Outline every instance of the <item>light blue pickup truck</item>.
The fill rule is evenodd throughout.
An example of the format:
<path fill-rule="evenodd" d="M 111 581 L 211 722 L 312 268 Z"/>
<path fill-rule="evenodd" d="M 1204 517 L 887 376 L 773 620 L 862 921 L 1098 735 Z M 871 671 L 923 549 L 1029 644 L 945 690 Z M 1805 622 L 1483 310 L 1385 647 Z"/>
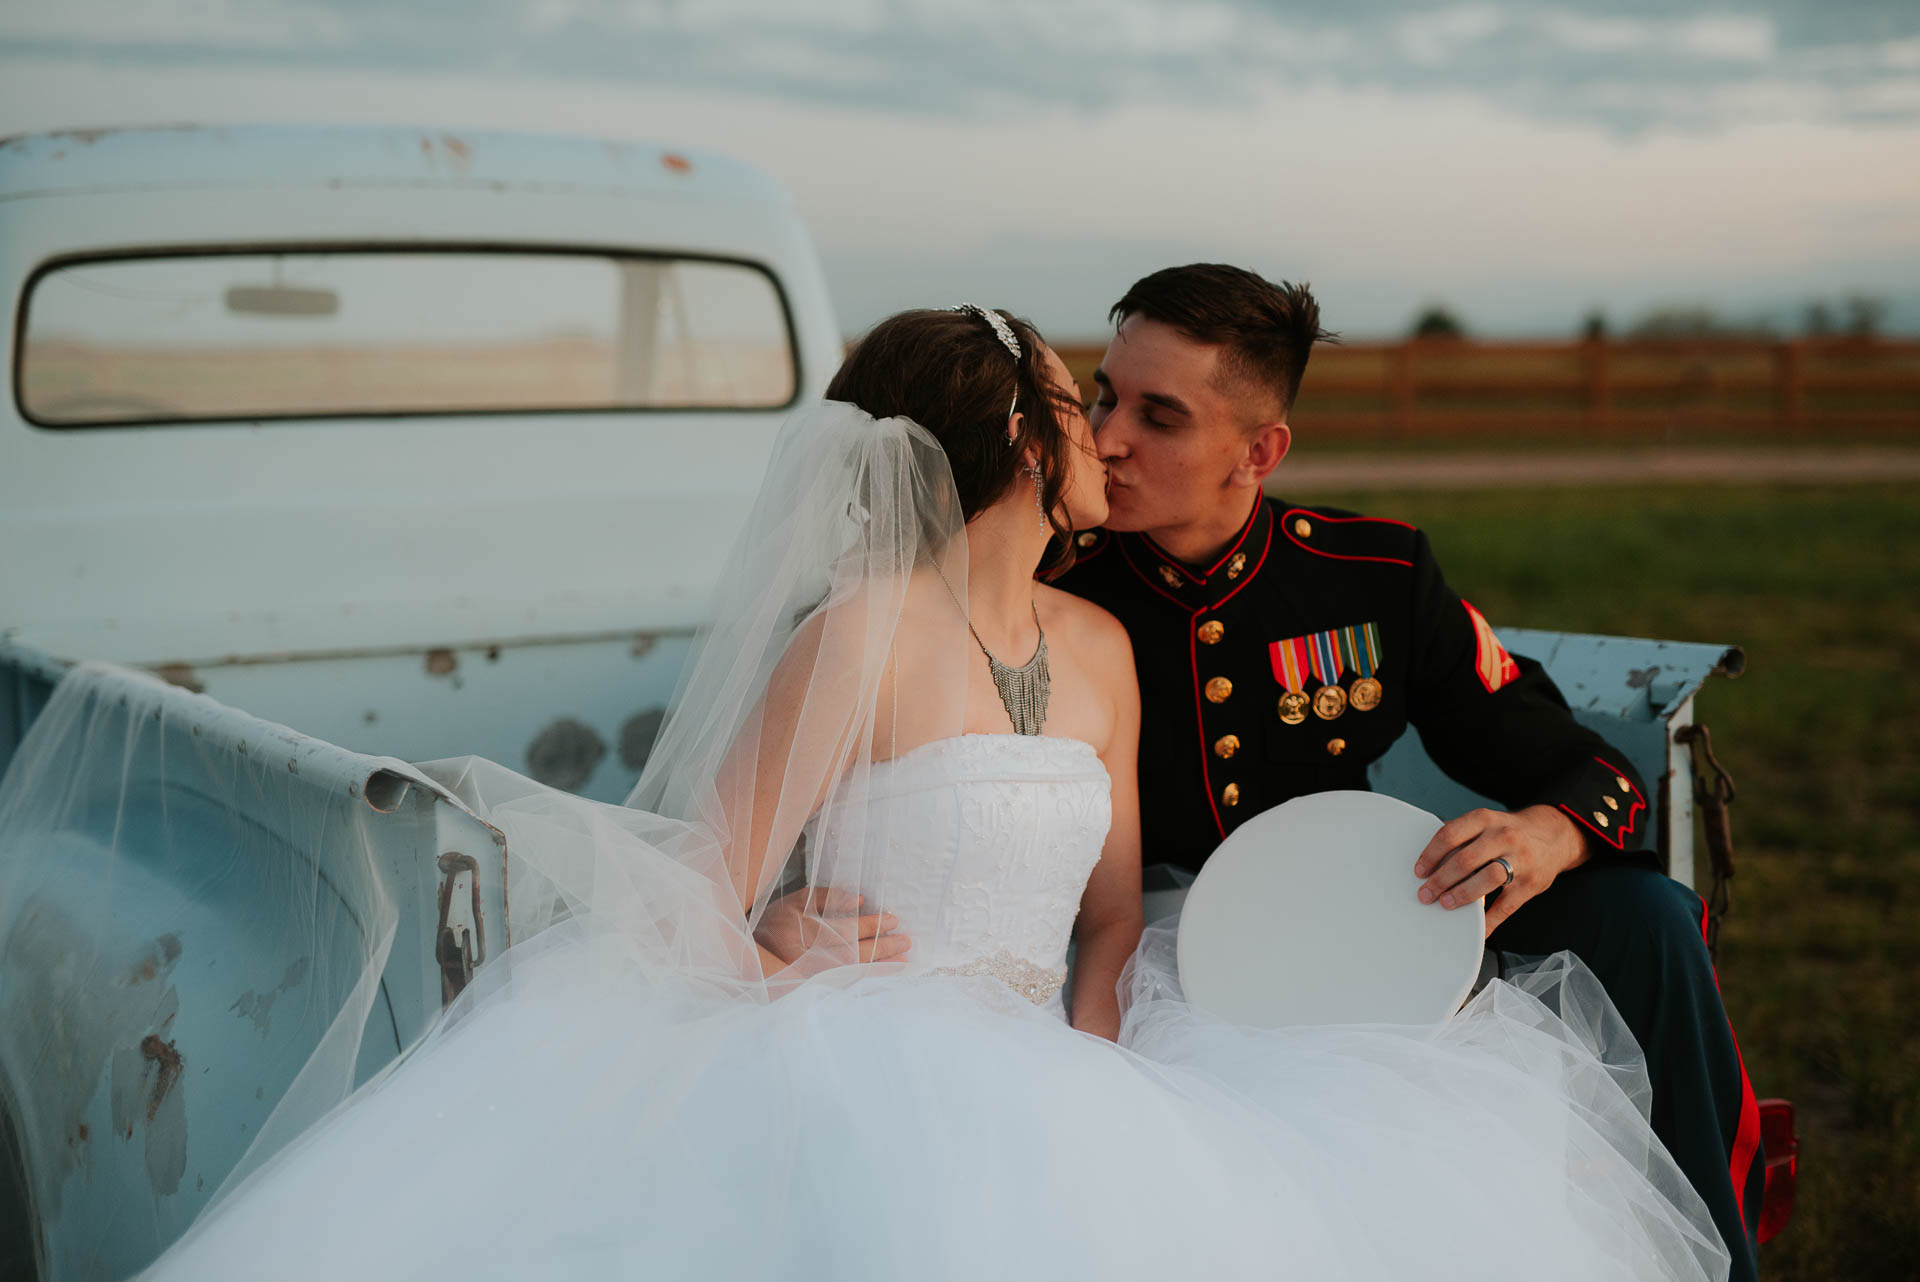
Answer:
<path fill-rule="evenodd" d="M 822 393 L 843 344 L 810 241 L 786 194 L 760 173 L 724 158 L 639 144 L 379 129 L 184 129 L 36 135 L 0 141 L 0 263 L 10 380 L 0 419 L 0 771 L 0 891 L 0 1274 L 63 1282 L 126 1277 L 175 1239 L 227 1178 L 270 1155 L 328 1090 L 297 1074 L 318 1047 L 344 1048 L 334 1071 L 360 1081 L 390 1062 L 514 933 L 508 844 L 416 763 L 474 753 L 599 800 L 622 800 L 644 763 L 727 544 L 745 513 L 785 409 Z M 1710 674 L 1738 674 L 1740 653 L 1727 647 L 1507 629 L 1509 648 L 1541 659 L 1575 707 L 1656 786 L 1658 844 L 1676 878 L 1696 879 L 1693 696 Z M 1410 736 L 1374 768 L 1374 787 L 1446 815 L 1482 802 L 1439 776 Z M 457 1190 L 422 1191 L 421 1215 L 458 1214 Z M 360 958 L 385 957 L 378 992 L 353 991 Z"/>

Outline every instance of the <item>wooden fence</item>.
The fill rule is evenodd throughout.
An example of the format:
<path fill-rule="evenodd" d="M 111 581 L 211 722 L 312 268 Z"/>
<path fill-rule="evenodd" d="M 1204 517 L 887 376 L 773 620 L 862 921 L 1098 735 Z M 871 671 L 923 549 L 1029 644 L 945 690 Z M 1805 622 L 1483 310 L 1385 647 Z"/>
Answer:
<path fill-rule="evenodd" d="M 1920 341 L 1847 339 L 1777 341 L 1732 339 L 1560 342 L 1482 342 L 1469 340 L 1421 339 L 1395 343 L 1354 343 L 1316 347 L 1291 419 L 1297 430 L 1333 437 L 1428 438 L 1488 436 L 1534 436 L 1570 439 L 1585 436 L 1761 435 L 1782 442 L 1795 437 L 1920 437 Z M 1104 347 L 1069 346 L 1059 352 L 1088 393 Z"/>

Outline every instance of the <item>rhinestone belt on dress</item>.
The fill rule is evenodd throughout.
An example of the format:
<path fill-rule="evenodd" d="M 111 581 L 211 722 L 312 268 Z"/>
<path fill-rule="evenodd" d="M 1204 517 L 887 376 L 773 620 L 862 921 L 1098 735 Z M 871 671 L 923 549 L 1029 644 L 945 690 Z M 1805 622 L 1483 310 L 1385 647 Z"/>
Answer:
<path fill-rule="evenodd" d="M 955 975 L 960 976 L 991 975 L 1036 1005 L 1046 1005 L 1064 986 L 1067 972 L 1048 970 L 1003 949 L 991 954 L 959 965 L 938 967 L 928 973 L 935 975 Z"/>

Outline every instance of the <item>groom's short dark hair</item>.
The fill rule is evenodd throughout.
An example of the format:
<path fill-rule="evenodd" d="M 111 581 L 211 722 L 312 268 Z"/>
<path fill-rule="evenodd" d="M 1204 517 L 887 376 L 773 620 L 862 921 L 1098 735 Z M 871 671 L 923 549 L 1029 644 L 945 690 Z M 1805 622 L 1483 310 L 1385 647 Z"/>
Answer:
<path fill-rule="evenodd" d="M 1253 272 L 1229 265 L 1200 263 L 1160 270 L 1137 281 L 1109 311 L 1116 328 L 1134 315 L 1168 325 L 1196 342 L 1223 347 L 1222 371 L 1230 377 L 1246 379 L 1278 396 L 1282 416 L 1292 408 L 1314 342 L 1338 337 L 1320 326 L 1318 305 L 1306 283 L 1270 282 Z"/>

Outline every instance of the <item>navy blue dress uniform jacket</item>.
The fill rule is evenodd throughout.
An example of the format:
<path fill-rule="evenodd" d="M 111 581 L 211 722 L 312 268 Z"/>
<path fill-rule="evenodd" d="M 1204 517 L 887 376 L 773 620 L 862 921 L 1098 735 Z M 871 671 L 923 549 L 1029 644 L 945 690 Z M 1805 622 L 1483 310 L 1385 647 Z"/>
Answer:
<path fill-rule="evenodd" d="M 1261 499 L 1238 535 L 1212 564 L 1198 569 L 1174 560 L 1146 535 L 1094 531 L 1078 535 L 1077 562 L 1054 583 L 1115 613 L 1132 639 L 1143 707 L 1140 759 L 1143 856 L 1195 869 L 1240 822 L 1293 797 L 1333 789 L 1366 789 L 1368 768 L 1413 724 L 1435 764 L 1455 780 L 1513 810 L 1539 803 L 1558 805 L 1586 833 L 1594 854 L 1638 849 L 1652 825 L 1643 784 L 1622 755 L 1573 718 L 1559 690 L 1535 661 L 1507 654 L 1484 619 L 1446 585 L 1422 532 L 1409 524 L 1327 508 L 1294 506 L 1269 497 Z"/>

